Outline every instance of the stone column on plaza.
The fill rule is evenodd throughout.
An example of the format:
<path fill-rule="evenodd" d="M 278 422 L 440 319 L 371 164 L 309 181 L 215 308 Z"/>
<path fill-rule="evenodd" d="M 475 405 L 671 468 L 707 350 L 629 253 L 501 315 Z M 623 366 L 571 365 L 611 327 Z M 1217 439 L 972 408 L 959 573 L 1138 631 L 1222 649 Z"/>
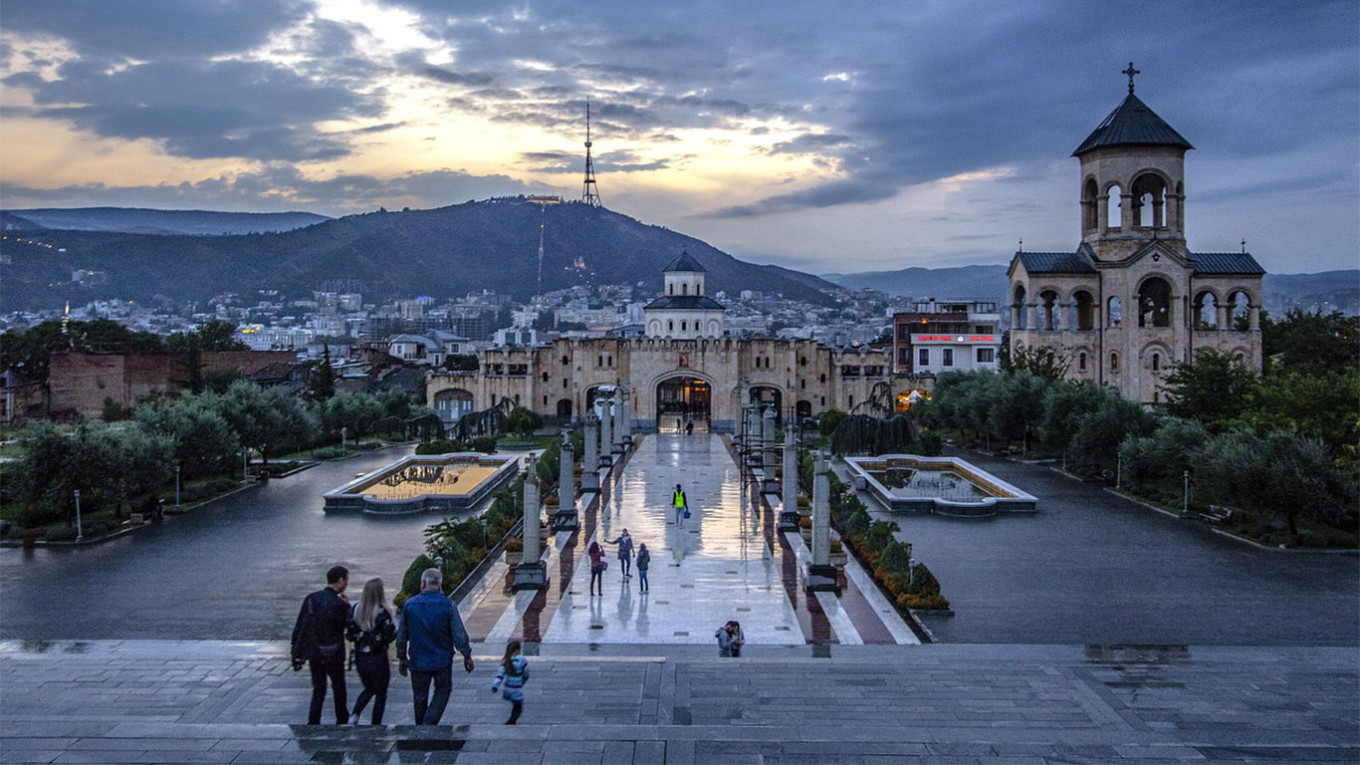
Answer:
<path fill-rule="evenodd" d="M 764 410 L 761 418 L 762 448 L 763 455 L 762 462 L 764 469 L 764 484 L 761 490 L 765 493 L 776 493 L 780 490 L 776 476 L 777 455 L 776 442 L 776 434 L 777 430 L 776 415 L 773 404 Z"/>
<path fill-rule="evenodd" d="M 562 431 L 563 441 L 560 453 L 559 490 L 559 509 L 554 518 L 554 531 L 573 531 L 579 528 L 578 514 L 575 499 L 574 472 L 575 455 L 570 440 L 570 431 Z"/>
<path fill-rule="evenodd" d="M 601 467 L 612 467 L 613 463 L 613 429 L 612 425 L 613 417 L 613 403 L 611 398 L 603 397 L 596 400 L 600 405 L 601 416 L 600 463 Z"/>
<path fill-rule="evenodd" d="M 830 547 L 830 492 L 829 469 L 825 454 L 818 451 L 814 468 L 814 479 L 812 505 L 812 557 L 807 573 L 807 589 L 813 591 L 838 590 L 838 570 L 829 563 Z"/>
<path fill-rule="evenodd" d="M 546 565 L 540 560 L 542 553 L 542 542 L 540 536 L 540 521 L 541 507 L 540 484 L 536 470 L 537 462 L 532 455 L 526 460 L 526 474 L 523 490 L 522 539 L 523 543 L 523 562 L 514 568 L 513 590 L 542 589 L 547 586 Z"/>
<path fill-rule="evenodd" d="M 797 506 L 798 482 L 797 449 L 796 434 L 792 419 L 786 421 L 783 457 L 782 502 L 778 525 L 778 531 L 797 531 L 800 514 Z"/>
<path fill-rule="evenodd" d="M 620 393 L 618 431 L 618 440 L 625 453 L 632 447 L 632 420 L 631 387 L 628 383 L 624 383 L 621 387 Z"/>
<path fill-rule="evenodd" d="M 581 491 L 597 492 L 599 488 L 598 434 L 599 420 L 591 413 L 587 413 L 584 419 L 584 428 L 583 467 Z"/>

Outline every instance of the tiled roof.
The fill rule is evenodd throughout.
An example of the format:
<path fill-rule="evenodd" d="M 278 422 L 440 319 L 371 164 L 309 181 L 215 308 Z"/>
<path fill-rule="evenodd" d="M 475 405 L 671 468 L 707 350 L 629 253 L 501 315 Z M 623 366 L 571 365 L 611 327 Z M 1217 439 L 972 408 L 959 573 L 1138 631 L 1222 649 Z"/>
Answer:
<path fill-rule="evenodd" d="M 1079 156 L 1095 149 L 1112 146 L 1133 146 L 1162 145 L 1193 149 L 1192 145 L 1131 92 L 1126 98 L 1086 139 L 1074 152 L 1072 156 Z"/>
<path fill-rule="evenodd" d="M 683 295 L 685 296 L 664 296 L 657 299 L 645 306 L 645 310 L 654 310 L 663 309 L 674 310 L 678 309 L 685 310 L 723 310 L 723 306 L 707 296 Z"/>
<path fill-rule="evenodd" d="M 1259 265 L 1249 253 L 1191 253 L 1190 258 L 1194 263 L 1196 273 L 1203 274 L 1266 274 L 1265 269 Z"/>
<path fill-rule="evenodd" d="M 687 251 L 682 251 L 681 255 L 679 256 L 663 269 L 664 272 L 703 272 L 706 270 L 695 259 L 688 255 Z"/>
<path fill-rule="evenodd" d="M 1042 273 L 1095 273 L 1095 268 L 1077 252 L 1022 252 L 1018 255 L 1027 272 L 1031 274 Z"/>

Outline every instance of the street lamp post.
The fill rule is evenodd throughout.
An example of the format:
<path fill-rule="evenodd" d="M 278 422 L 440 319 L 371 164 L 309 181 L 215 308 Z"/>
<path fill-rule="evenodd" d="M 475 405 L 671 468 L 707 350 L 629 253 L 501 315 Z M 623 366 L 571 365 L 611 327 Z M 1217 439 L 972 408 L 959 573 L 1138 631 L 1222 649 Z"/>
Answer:
<path fill-rule="evenodd" d="M 1185 470 L 1183 474 L 1183 515 L 1188 514 L 1189 484 L 1189 470 Z"/>
<path fill-rule="evenodd" d="M 341 430 L 342 438 L 342 454 L 347 454 L 347 428 L 343 426 Z"/>
<path fill-rule="evenodd" d="M 180 508 L 181 500 L 181 466 L 177 464 L 175 468 L 176 478 L 176 501 L 175 505 L 177 512 Z"/>
<path fill-rule="evenodd" d="M 74 493 L 77 521 L 77 536 L 76 541 L 83 541 L 83 530 L 81 518 L 80 499 L 80 490 L 75 488 Z"/>

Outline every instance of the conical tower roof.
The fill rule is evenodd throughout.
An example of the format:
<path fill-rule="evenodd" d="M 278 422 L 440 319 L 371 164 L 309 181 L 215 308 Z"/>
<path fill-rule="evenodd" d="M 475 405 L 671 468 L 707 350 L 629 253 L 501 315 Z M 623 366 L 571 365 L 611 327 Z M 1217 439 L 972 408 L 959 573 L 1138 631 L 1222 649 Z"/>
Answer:
<path fill-rule="evenodd" d="M 1194 149 L 1190 143 L 1131 92 L 1126 98 L 1082 143 L 1072 154 L 1078 157 L 1096 149 L 1117 146 L 1171 146 L 1183 149 Z"/>
<path fill-rule="evenodd" d="M 667 266 L 663 270 L 663 272 L 705 272 L 705 270 L 695 259 L 688 255 L 687 250 L 683 250 L 681 254 Z"/>

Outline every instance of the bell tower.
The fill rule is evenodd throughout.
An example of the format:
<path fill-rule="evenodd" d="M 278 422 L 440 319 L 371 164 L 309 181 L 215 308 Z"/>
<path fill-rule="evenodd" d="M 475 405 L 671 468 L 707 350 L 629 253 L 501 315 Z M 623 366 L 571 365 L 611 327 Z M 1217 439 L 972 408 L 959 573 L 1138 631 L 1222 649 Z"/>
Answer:
<path fill-rule="evenodd" d="M 1095 260 L 1123 259 L 1151 239 L 1179 241 L 1184 247 L 1185 232 L 1184 156 L 1193 146 L 1135 95 L 1134 76 L 1140 73 L 1131 63 L 1123 72 L 1128 78 L 1128 96 L 1072 153 L 1080 160 L 1080 213 L 1082 241 L 1091 246 Z"/>

